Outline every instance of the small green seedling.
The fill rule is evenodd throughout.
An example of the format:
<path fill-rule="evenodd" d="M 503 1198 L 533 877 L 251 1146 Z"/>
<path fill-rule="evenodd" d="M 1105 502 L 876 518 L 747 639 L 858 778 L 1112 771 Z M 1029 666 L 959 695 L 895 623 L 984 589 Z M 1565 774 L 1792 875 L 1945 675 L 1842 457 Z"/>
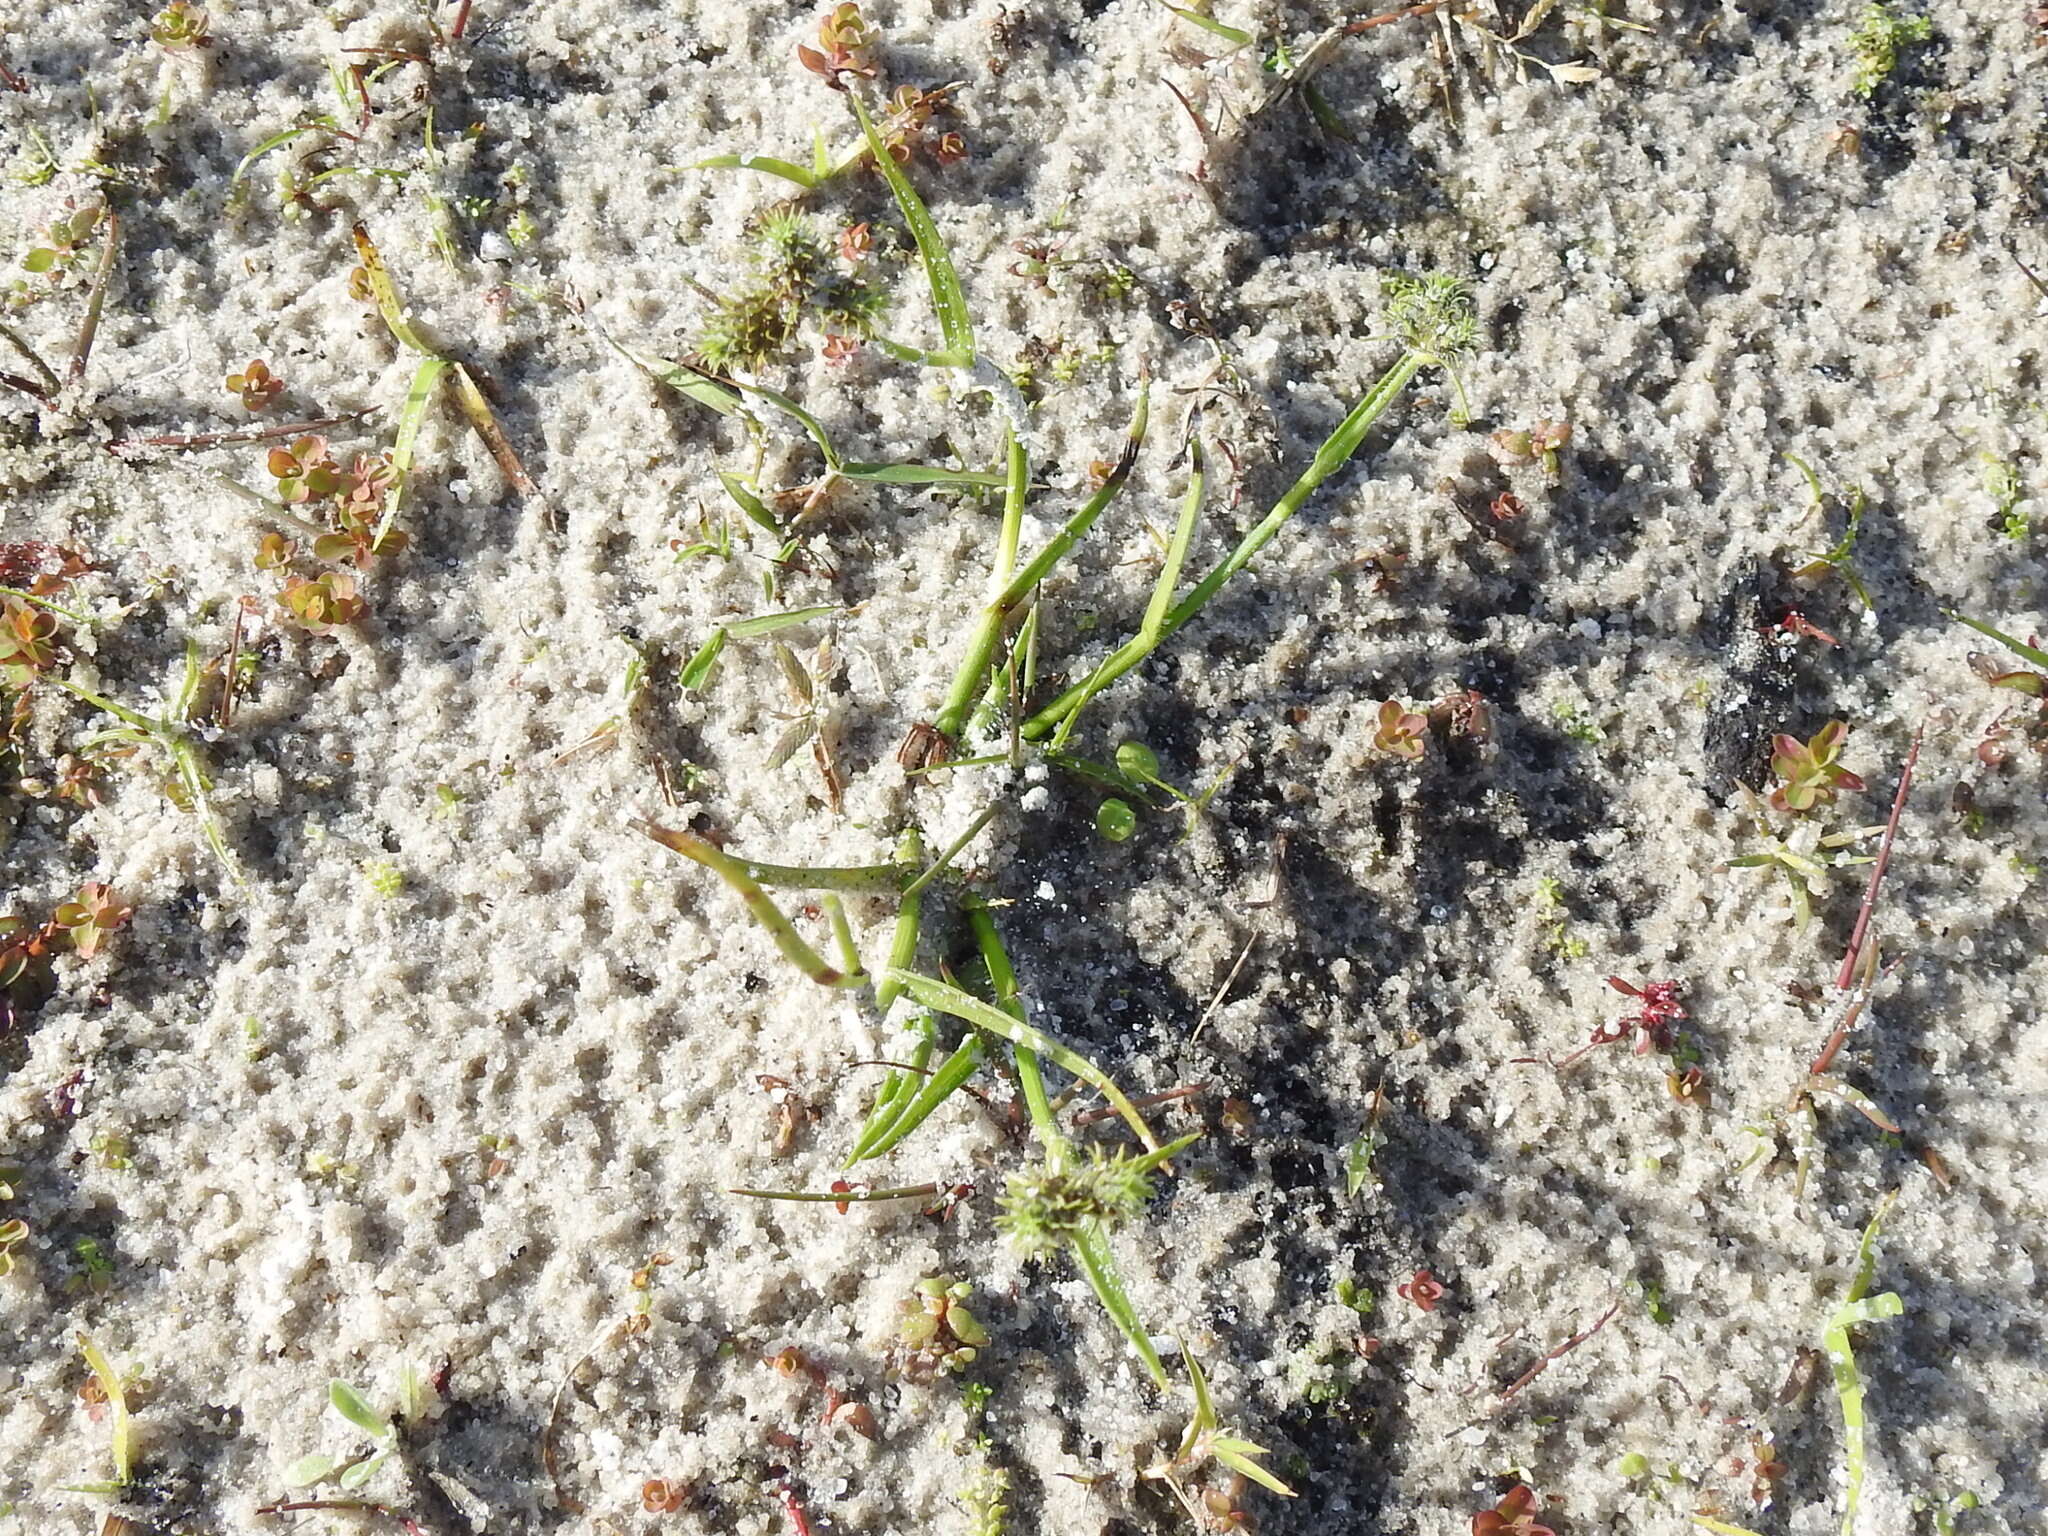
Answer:
<path fill-rule="evenodd" d="M 1905 1309 L 1902 1299 L 1892 1292 L 1867 1297 L 1877 1264 L 1877 1244 L 1881 1225 L 1897 1193 L 1881 1201 L 1859 1243 L 1856 1268 L 1842 1303 L 1829 1315 L 1821 1330 L 1821 1345 L 1828 1360 L 1844 1423 L 1844 1475 L 1845 1503 L 1842 1536 L 1853 1536 L 1867 1461 L 1865 1395 L 1862 1378 L 1854 1356 L 1849 1329 L 1861 1324 L 1901 1316 Z"/>
<path fill-rule="evenodd" d="M 1205 1491 L 1188 1483 L 1190 1476 L 1212 1460 L 1231 1474 L 1254 1483 L 1286 1499 L 1296 1496 L 1292 1489 L 1258 1462 L 1269 1451 L 1221 1426 L 1204 1371 L 1184 1342 L 1181 1352 L 1195 1406 L 1176 1453 L 1143 1469 L 1141 1476 L 1164 1483 L 1200 1529 L 1212 1528 L 1217 1516 L 1234 1517 L 1228 1494 L 1219 1489 Z M 1217 1509 L 1216 1496 L 1222 1495 L 1222 1509 Z"/>
<path fill-rule="evenodd" d="M 1867 6 L 1848 43 L 1854 62 L 1852 90 L 1867 101 L 1896 70 L 1902 50 L 1908 45 L 1926 42 L 1932 35 L 1931 19 L 1923 15 L 1902 15 L 1891 4 L 1877 3 Z"/>
<path fill-rule="evenodd" d="M 1776 868 L 1784 875 L 1790 901 L 1790 915 L 1795 931 L 1803 933 L 1812 920 L 1814 900 L 1827 893 L 1833 873 L 1874 862 L 1874 856 L 1848 852 L 1856 845 L 1882 833 L 1882 824 L 1862 826 L 1839 832 L 1823 832 L 1820 822 L 1803 818 L 1795 822 L 1788 835 L 1781 837 L 1769 818 L 1764 800 L 1746 786 L 1740 786 L 1762 851 L 1728 859 L 1727 868 Z"/>
<path fill-rule="evenodd" d="M 900 1303 L 898 1342 L 904 1352 L 904 1373 L 910 1380 L 928 1382 L 942 1374 L 958 1373 L 974 1362 L 979 1351 L 989 1346 L 989 1335 L 965 1304 L 973 1289 L 970 1283 L 941 1276 L 919 1280 L 911 1297 Z"/>
<path fill-rule="evenodd" d="M 1842 767 L 1839 761 L 1849 729 L 1845 721 L 1832 720 L 1804 744 L 1786 733 L 1773 737 L 1772 771 L 1781 779 L 1768 798 L 1771 806 L 1779 811 L 1802 814 L 1833 803 L 1839 790 L 1863 790 L 1864 780 Z"/>
<path fill-rule="evenodd" d="M 2031 519 L 2020 508 L 2027 499 L 2026 489 L 2014 464 L 1986 452 L 1982 457 L 1984 490 L 1994 503 L 1994 512 L 2002 536 L 2012 541 L 2023 541 L 2031 533 Z"/>
<path fill-rule="evenodd" d="M 1845 511 L 1845 527 L 1841 536 L 1828 550 L 1809 553 L 1791 573 L 1795 580 L 1805 583 L 1815 583 L 1832 573 L 1840 576 L 1867 610 L 1874 611 L 1874 602 L 1866 585 L 1853 565 L 1853 555 L 1867 505 L 1867 494 L 1858 486 L 1841 496 Z M 1783 456 L 1798 469 L 1807 482 L 1811 499 L 1808 511 L 1799 521 L 1821 512 L 1827 499 L 1816 471 L 1796 455 L 1787 453 Z"/>
<path fill-rule="evenodd" d="M 126 1381 L 95 1341 L 82 1332 L 76 1335 L 77 1344 L 91 1374 L 89 1385 L 91 1400 L 104 1403 L 110 1423 L 111 1448 L 114 1474 L 112 1479 L 68 1486 L 67 1491 L 94 1493 L 118 1493 L 132 1485 L 135 1456 L 133 1423 L 126 1393 Z"/>
<path fill-rule="evenodd" d="M 361 1394 L 345 1381 L 331 1378 L 328 1390 L 330 1410 L 374 1441 L 371 1448 L 346 1458 L 316 1453 L 301 1458 L 284 1471 L 285 1484 L 296 1489 L 331 1481 L 344 1490 L 360 1489 L 398 1449 L 398 1427 L 392 1419 L 373 1408 Z"/>
<path fill-rule="evenodd" d="M 154 718 L 110 700 L 54 673 L 50 680 L 85 703 L 115 718 L 121 724 L 94 734 L 81 749 L 87 752 L 107 746 L 149 751 L 161 756 L 167 769 L 163 788 L 174 804 L 198 817 L 203 837 L 219 862 L 239 882 L 240 878 L 210 800 L 212 784 L 186 722 L 191 718 L 203 670 L 196 641 L 188 641 L 183 679 L 176 693 L 168 698 L 161 713 Z"/>

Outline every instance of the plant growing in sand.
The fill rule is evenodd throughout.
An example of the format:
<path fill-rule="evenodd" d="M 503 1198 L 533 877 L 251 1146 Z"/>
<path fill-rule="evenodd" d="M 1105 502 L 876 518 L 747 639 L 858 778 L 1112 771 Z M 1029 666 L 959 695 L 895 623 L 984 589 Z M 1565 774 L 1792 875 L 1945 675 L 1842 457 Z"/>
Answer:
<path fill-rule="evenodd" d="M 1869 100 L 1897 68 L 1902 51 L 1910 45 L 1926 42 L 1932 35 L 1932 22 L 1927 16 L 1902 14 L 1894 5 L 1874 2 L 1866 7 L 1847 43 L 1854 63 L 1851 88 L 1858 96 Z"/>
<path fill-rule="evenodd" d="M 1781 733 L 1773 738 L 1772 770 L 1780 780 L 1769 796 L 1769 804 L 1777 811 L 1802 814 L 1833 804 L 1839 790 L 1862 790 L 1865 782 L 1839 764 L 1848 733 L 1847 722 L 1833 719 L 1804 744 L 1792 735 Z"/>
<path fill-rule="evenodd" d="M 331 1481 L 347 1492 L 363 1487 L 398 1450 L 399 1427 L 391 1416 L 374 1408 L 365 1396 L 348 1383 L 337 1378 L 329 1381 L 327 1396 L 329 1411 L 372 1441 L 370 1448 L 342 1456 L 314 1452 L 293 1462 L 282 1476 L 286 1485 L 297 1489 Z"/>

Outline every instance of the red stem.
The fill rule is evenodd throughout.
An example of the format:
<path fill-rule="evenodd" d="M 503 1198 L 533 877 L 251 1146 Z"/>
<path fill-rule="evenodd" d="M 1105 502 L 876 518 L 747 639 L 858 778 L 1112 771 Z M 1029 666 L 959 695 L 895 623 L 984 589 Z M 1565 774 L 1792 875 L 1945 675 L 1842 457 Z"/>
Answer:
<path fill-rule="evenodd" d="M 1924 721 L 1917 729 L 1902 769 L 1900 781 L 1863 900 L 1836 982 L 1837 990 L 1847 990 L 1852 986 L 1856 963 L 1866 938 L 1908 794 L 1924 733 Z"/>

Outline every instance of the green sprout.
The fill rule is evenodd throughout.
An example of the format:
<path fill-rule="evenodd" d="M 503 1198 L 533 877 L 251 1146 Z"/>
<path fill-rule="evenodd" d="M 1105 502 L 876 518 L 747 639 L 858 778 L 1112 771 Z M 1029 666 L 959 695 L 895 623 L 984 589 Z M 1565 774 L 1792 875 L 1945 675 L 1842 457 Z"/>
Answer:
<path fill-rule="evenodd" d="M 1875 605 L 1868 588 L 1854 567 L 1852 559 L 1867 505 L 1867 495 L 1859 486 L 1836 498 L 1844 504 L 1845 526 L 1841 537 L 1825 551 L 1810 552 L 1792 572 L 1793 579 L 1806 583 L 1817 582 L 1832 572 L 1840 576 L 1866 609 L 1874 611 Z M 1801 520 L 1821 512 L 1827 499 L 1816 471 L 1796 455 L 1787 453 L 1783 456 L 1798 469 L 1807 482 L 1811 498 L 1808 511 Z"/>
<path fill-rule="evenodd" d="M 1844 768 L 1839 761 L 1849 729 L 1845 721 L 1832 720 L 1805 743 L 1788 734 L 1774 735 L 1771 768 L 1781 781 L 1770 794 L 1769 805 L 1782 812 L 1803 813 L 1832 804 L 1841 789 L 1862 791 L 1865 782 Z"/>
<path fill-rule="evenodd" d="M 1199 1528 L 1211 1528 L 1215 1517 L 1233 1517 L 1226 1493 L 1220 1510 L 1215 1501 L 1222 1490 L 1203 1491 L 1189 1485 L 1188 1476 L 1212 1460 L 1226 1470 L 1285 1498 L 1295 1497 L 1293 1490 L 1258 1462 L 1269 1451 L 1221 1426 L 1204 1371 L 1184 1342 L 1181 1351 L 1195 1407 L 1175 1454 L 1142 1470 L 1144 1478 L 1164 1482 Z"/>
<path fill-rule="evenodd" d="M 1829 1364 L 1844 1423 L 1844 1472 L 1845 1504 L 1842 1536 L 1853 1536 L 1866 1468 L 1866 1439 L 1865 1388 L 1854 1356 L 1849 1329 L 1860 1324 L 1901 1316 L 1906 1307 L 1895 1292 L 1866 1296 L 1875 1274 L 1879 1229 L 1897 1193 L 1882 1200 L 1860 1239 L 1855 1270 L 1842 1303 L 1829 1315 L 1821 1331 L 1821 1344 Z"/>
<path fill-rule="evenodd" d="M 49 679 L 65 691 L 119 721 L 120 725 L 95 733 L 84 745 L 85 752 L 104 746 L 136 748 L 160 755 L 167 769 L 163 788 L 173 803 L 197 817 L 203 837 L 219 862 L 239 882 L 239 876 L 209 796 L 212 786 L 197 747 L 186 728 L 197 697 L 202 666 L 196 641 L 188 641 L 182 684 L 154 719 L 91 691 L 57 674 Z"/>
<path fill-rule="evenodd" d="M 126 1395 L 126 1381 L 94 1340 L 80 1331 L 75 1338 L 92 1377 L 92 1392 L 108 1409 L 114 1476 L 108 1480 L 67 1486 L 67 1491 L 95 1493 L 118 1493 L 132 1484 L 135 1455 L 132 1418 Z"/>
<path fill-rule="evenodd" d="M 1728 859 L 1729 868 L 1777 868 L 1783 875 L 1789 891 L 1791 919 L 1796 932 L 1803 932 L 1812 920 L 1814 899 L 1826 893 L 1833 873 L 1874 862 L 1874 856 L 1848 853 L 1853 846 L 1883 832 L 1882 825 L 1862 826 L 1839 832 L 1825 833 L 1817 821 L 1798 820 L 1787 835 L 1780 836 L 1768 817 L 1764 800 L 1746 786 L 1741 786 L 1762 851 Z"/>
<path fill-rule="evenodd" d="M 1896 69 L 1901 51 L 1906 45 L 1926 42 L 1932 35 L 1931 19 L 1922 15 L 1902 16 L 1889 4 L 1875 3 L 1867 7 L 1848 42 L 1855 64 L 1851 87 L 1858 96 L 1869 100 Z"/>
<path fill-rule="evenodd" d="M 1993 502 L 2001 534 L 2008 540 L 2024 541 L 2031 533 L 2031 519 L 2020 508 L 2028 496 L 2014 464 L 1987 453 L 1983 455 L 1983 488 Z"/>
<path fill-rule="evenodd" d="M 362 1395 L 345 1381 L 331 1378 L 328 1390 L 329 1407 L 336 1415 L 374 1441 L 372 1447 L 345 1458 L 316 1453 L 298 1459 L 282 1475 L 287 1486 L 301 1488 L 332 1481 L 348 1492 L 362 1487 L 398 1449 L 398 1426 L 390 1417 L 374 1409 Z"/>

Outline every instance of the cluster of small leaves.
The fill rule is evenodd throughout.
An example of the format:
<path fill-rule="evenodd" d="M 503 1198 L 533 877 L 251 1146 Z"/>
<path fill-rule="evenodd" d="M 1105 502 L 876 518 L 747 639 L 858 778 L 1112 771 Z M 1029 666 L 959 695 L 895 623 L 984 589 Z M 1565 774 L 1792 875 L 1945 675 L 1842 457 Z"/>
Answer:
<path fill-rule="evenodd" d="M 850 230 L 839 242 L 840 268 L 807 215 L 783 209 L 764 217 L 754 234 L 754 275 L 746 287 L 726 298 L 695 342 L 695 349 L 706 365 L 715 371 L 756 370 L 784 354 L 797 337 L 806 314 L 814 315 L 826 333 L 828 356 L 843 361 L 853 344 L 871 335 L 889 301 L 884 290 L 863 280 L 862 273 L 872 240 Z"/>
<path fill-rule="evenodd" d="M 210 36 L 210 23 L 206 12 L 191 5 L 188 0 L 168 0 L 167 4 L 151 17 L 150 39 L 170 53 L 188 53 L 206 47 Z"/>
<path fill-rule="evenodd" d="M 1862 790 L 1865 782 L 1839 764 L 1848 731 L 1846 721 L 1832 720 L 1804 744 L 1792 735 L 1781 733 L 1773 738 L 1772 772 L 1781 780 L 1768 797 L 1772 807 L 1782 812 L 1803 813 L 1832 804 L 1841 789 Z"/>
<path fill-rule="evenodd" d="M 1539 1523 L 1535 1517 L 1540 1506 L 1536 1493 L 1526 1484 L 1516 1483 L 1493 1508 L 1475 1513 L 1471 1524 L 1472 1536 L 1557 1536 L 1552 1529 Z"/>
<path fill-rule="evenodd" d="M 357 455 L 346 470 L 332 455 L 325 437 L 310 435 L 270 450 L 265 464 L 284 506 L 318 510 L 327 529 L 312 539 L 311 554 L 321 561 L 346 562 L 365 570 L 376 558 L 401 551 L 410 540 L 402 530 L 384 527 L 387 505 L 401 477 L 389 453 Z M 323 635 L 356 622 L 368 611 L 353 574 L 326 570 L 311 577 L 291 575 L 279 597 L 290 623 L 309 634 Z M 270 532 L 260 541 L 256 562 L 261 569 L 286 570 L 297 556 L 296 548 L 280 534 Z"/>
<path fill-rule="evenodd" d="M 312 578 L 291 576 L 279 596 L 290 623 L 311 635 L 322 636 L 359 621 L 367 611 L 366 604 L 358 595 L 355 578 L 344 572 L 327 571 Z"/>
<path fill-rule="evenodd" d="M 874 52 L 880 32 L 864 18 L 855 0 L 844 0 L 832 8 L 820 21 L 818 31 L 819 49 L 799 45 L 796 51 L 800 64 L 829 82 L 835 82 L 841 74 L 850 74 L 871 79 L 879 73 Z"/>
<path fill-rule="evenodd" d="M 267 408 L 284 389 L 283 381 L 274 374 L 262 358 L 253 359 L 242 371 L 226 376 L 225 388 L 240 397 L 245 409 L 253 413 Z"/>
<path fill-rule="evenodd" d="M 54 988 L 49 962 L 56 953 L 68 949 L 87 959 L 98 953 L 109 935 L 128 923 L 134 908 L 120 901 L 106 883 L 86 882 L 73 900 L 58 905 L 47 919 L 38 923 L 18 913 L 0 915 L 0 1029 L 10 1026 L 15 1016 L 42 1004 Z"/>
<path fill-rule="evenodd" d="M 963 1371 L 989 1343 L 989 1335 L 965 1304 L 973 1289 L 970 1283 L 944 1277 L 928 1277 L 919 1281 L 910 1297 L 901 1302 L 897 1341 L 902 1351 L 902 1371 L 908 1380 L 927 1383 L 942 1374 Z"/>
<path fill-rule="evenodd" d="M 1152 1196 L 1153 1181 L 1145 1160 L 1091 1146 L 1083 1158 L 1070 1156 L 1029 1173 L 1009 1177 L 996 1224 L 1026 1257 L 1049 1257 L 1077 1235 L 1099 1228 L 1112 1231 L 1137 1216 Z"/>
<path fill-rule="evenodd" d="M 1931 20 L 1923 15 L 1905 16 L 1886 3 L 1874 3 L 1867 7 L 1849 41 L 1850 50 L 1855 61 L 1852 88 L 1858 96 L 1869 99 L 1896 70 L 1902 48 L 1906 45 L 1928 41 L 1932 34 Z"/>
<path fill-rule="evenodd" d="M 371 1449 L 346 1458 L 316 1453 L 300 1459 L 287 1468 L 283 1478 L 287 1485 L 298 1489 L 331 1480 L 344 1490 L 360 1489 L 398 1449 L 398 1428 L 390 1417 L 374 1409 L 359 1392 L 343 1380 L 331 1379 L 328 1394 L 330 1410 L 374 1441 Z"/>
<path fill-rule="evenodd" d="M 1386 700 L 1379 705 L 1372 744 L 1375 750 L 1406 761 L 1419 761 L 1425 756 L 1428 721 L 1426 715 L 1410 710 L 1398 700 Z"/>
<path fill-rule="evenodd" d="M 54 665 L 60 653 L 60 622 L 56 614 L 20 598 L 0 596 L 0 678 L 15 688 L 26 688 L 37 675 Z"/>
<path fill-rule="evenodd" d="M 72 208 L 45 227 L 39 244 L 32 247 L 22 261 L 23 268 L 33 274 L 48 276 L 53 284 L 60 284 L 76 270 L 104 213 L 104 204 L 96 202 L 81 207 Z"/>
<path fill-rule="evenodd" d="M 1540 461 L 1546 474 L 1555 477 L 1560 473 L 1560 452 L 1570 442 L 1571 428 L 1568 422 L 1541 419 L 1530 429 L 1500 429 L 1491 434 L 1489 451 L 1496 461 L 1506 466 L 1526 465 Z"/>

